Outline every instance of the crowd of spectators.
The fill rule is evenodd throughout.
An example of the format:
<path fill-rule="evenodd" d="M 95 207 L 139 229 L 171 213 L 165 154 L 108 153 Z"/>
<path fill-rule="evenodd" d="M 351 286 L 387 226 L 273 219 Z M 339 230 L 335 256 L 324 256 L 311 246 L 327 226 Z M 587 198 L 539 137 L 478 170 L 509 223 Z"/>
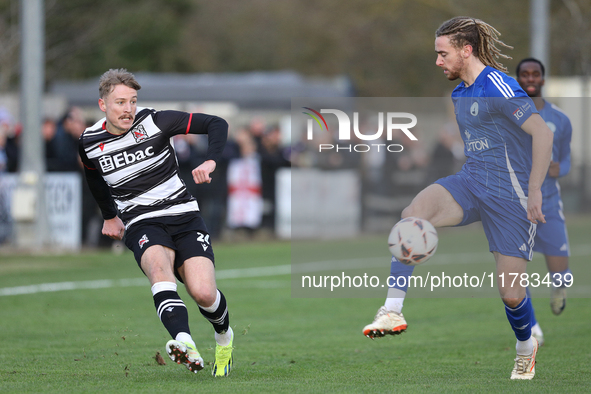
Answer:
<path fill-rule="evenodd" d="M 338 126 L 329 124 L 326 131 L 317 129 L 310 140 L 305 129 L 300 131 L 292 146 L 292 167 L 307 168 L 329 171 L 347 170 L 356 172 L 360 180 L 360 190 L 363 215 L 362 221 L 367 222 L 373 217 L 399 217 L 401 211 L 420 190 L 441 177 L 453 174 L 460 170 L 464 162 L 464 145 L 455 122 L 449 123 L 442 122 L 439 129 L 431 130 L 423 130 L 415 126 L 411 131 L 418 140 L 412 141 L 401 133 L 394 133 L 388 141 L 383 134 L 379 139 L 369 141 L 360 139 L 352 132 L 350 140 L 339 140 L 336 134 Z M 377 125 L 368 123 L 360 123 L 360 133 L 366 136 L 376 134 Z M 373 227 L 364 225 L 366 230 L 372 231 Z"/>
<path fill-rule="evenodd" d="M 384 149 L 362 153 L 347 150 L 318 152 L 318 143 L 339 144 L 331 134 L 319 135 L 317 140 L 309 141 L 304 134 L 289 147 L 282 144 L 281 131 L 278 125 L 267 123 L 264 118 L 254 117 L 248 123 L 239 125 L 231 124 L 229 140 L 213 175 L 213 183 L 197 185 L 192 181 L 191 170 L 200 164 L 207 154 L 207 135 L 180 135 L 173 138 L 181 175 L 191 194 L 196 197 L 212 238 L 253 237 L 269 238 L 275 235 L 276 191 L 276 173 L 279 168 L 290 166 L 326 170 L 348 169 L 358 171 L 362 180 L 362 193 L 392 197 L 419 190 L 436 179 L 457 172 L 463 161 L 463 145 L 456 129 L 445 124 L 438 132 L 437 140 L 426 148 L 420 130 L 412 130 L 419 135 L 419 141 L 410 143 L 406 140 L 378 141 L 374 143 L 402 144 L 405 148 L 400 152 L 388 152 Z M 86 119 L 82 109 L 70 106 L 60 119 L 44 118 L 41 131 L 44 141 L 47 172 L 74 172 L 83 174 L 78 154 L 78 138 L 86 127 L 94 123 L 97 119 Z M 18 172 L 21 127 L 7 110 L 0 108 L 0 172 Z M 82 182 L 82 240 L 84 245 L 94 247 L 111 246 L 112 240 L 101 235 L 102 221 L 98 208 L 85 182 Z M 0 222 L 7 220 L 8 212 L 0 212 Z M 359 140 L 352 140 L 350 144 L 363 143 Z M 368 135 L 370 130 L 362 130 Z"/>
<path fill-rule="evenodd" d="M 396 174 L 408 174 L 419 171 L 423 174 L 420 178 L 429 183 L 443 176 L 450 175 L 458 171 L 464 162 L 463 145 L 456 125 L 451 123 L 444 123 L 439 130 L 435 130 L 436 138 L 415 127 L 412 131 L 417 138 L 415 142 L 402 135 L 393 135 L 392 140 L 385 140 L 384 136 L 370 142 L 359 139 L 354 133 L 348 141 L 338 140 L 333 127 L 310 140 L 305 132 L 298 133 L 300 138 L 293 143 L 292 154 L 292 163 L 293 167 L 333 170 L 353 169 L 358 170 L 366 177 L 380 183 L 399 183 L 396 179 Z M 375 128 L 367 124 L 361 124 L 361 134 L 370 135 L 375 133 Z M 389 152 L 385 147 L 399 145 Z M 324 144 L 321 152 L 319 144 Z M 336 148 L 325 148 L 330 145 Z M 424 142 L 431 141 L 430 145 Z"/>
<path fill-rule="evenodd" d="M 275 176 L 278 169 L 284 167 L 290 167 L 290 149 L 281 143 L 281 131 L 277 125 L 267 125 L 264 119 L 256 117 L 247 125 L 235 127 L 231 125 L 229 138 L 222 155 L 212 176 L 212 183 L 197 185 L 192 181 L 191 170 L 204 160 L 207 148 L 207 137 L 202 135 L 184 135 L 175 137 L 174 142 L 182 178 L 192 195 L 196 196 L 206 223 L 212 237 L 216 239 L 225 235 L 245 237 L 258 236 L 274 237 L 276 204 L 275 197 Z"/>
<path fill-rule="evenodd" d="M 244 126 L 231 127 L 229 139 L 210 184 L 197 185 L 192 181 L 191 170 L 199 165 L 207 154 L 207 135 L 180 135 L 173 138 L 180 169 L 180 174 L 191 194 L 196 197 L 212 238 L 231 237 L 274 237 L 275 225 L 275 173 L 280 167 L 290 167 L 289 149 L 282 145 L 279 126 L 267 124 L 263 118 L 256 117 Z M 58 120 L 47 118 L 43 120 L 41 132 L 44 140 L 46 172 L 74 172 L 84 176 L 78 154 L 78 140 L 85 128 L 93 124 L 97 119 L 86 119 L 81 108 L 72 106 Z M 0 172 L 17 172 L 19 168 L 21 136 L 21 127 L 7 110 L 0 108 Z M 110 247 L 113 240 L 101 235 L 102 217 L 86 183 L 82 181 L 82 241 L 85 246 L 96 247 Z M 6 209 L 0 215 L 0 222 L 10 220 Z"/>

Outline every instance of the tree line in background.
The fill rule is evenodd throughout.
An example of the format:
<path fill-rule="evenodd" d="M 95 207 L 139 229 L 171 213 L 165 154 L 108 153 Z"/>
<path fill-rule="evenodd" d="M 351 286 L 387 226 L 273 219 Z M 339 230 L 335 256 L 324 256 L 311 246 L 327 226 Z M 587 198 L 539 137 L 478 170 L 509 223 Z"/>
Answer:
<path fill-rule="evenodd" d="M 467 15 L 483 19 L 503 33 L 501 39 L 516 49 L 503 51 L 514 58 L 503 62 L 512 74 L 519 59 L 529 56 L 529 1 L 413 0 L 305 0 L 293 1 L 251 0 L 247 1 L 219 0 L 213 1 L 195 0 L 45 0 L 46 81 L 81 79 L 98 76 L 107 69 L 124 67 L 133 72 L 238 72 L 258 70 L 294 70 L 308 76 L 348 75 L 360 96 L 441 96 L 452 88 L 435 66 L 434 33 L 440 23 L 454 16 Z M 551 67 L 553 75 L 582 75 L 591 62 L 591 2 L 587 0 L 551 0 Z M 17 91 L 19 82 L 20 34 L 18 24 L 19 0 L 0 0 L 0 91 Z"/>

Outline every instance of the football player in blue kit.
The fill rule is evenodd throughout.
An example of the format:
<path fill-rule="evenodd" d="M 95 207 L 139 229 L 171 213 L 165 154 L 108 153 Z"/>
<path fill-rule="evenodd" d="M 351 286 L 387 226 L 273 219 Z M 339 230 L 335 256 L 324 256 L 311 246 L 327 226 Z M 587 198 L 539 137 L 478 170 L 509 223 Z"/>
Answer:
<path fill-rule="evenodd" d="M 505 74 L 506 68 L 496 60 L 500 57 L 509 58 L 500 52 L 496 45 L 508 46 L 498 39 L 500 33 L 486 22 L 469 17 L 457 17 L 443 23 L 436 32 L 435 49 L 437 56 L 436 65 L 442 68 L 448 80 L 462 80 L 452 93 L 456 118 L 465 147 L 466 163 L 458 173 L 438 180 L 421 191 L 402 212 L 402 218 L 417 217 L 428 220 L 436 227 L 466 225 L 480 220 L 496 262 L 497 275 L 525 274 L 527 263 L 533 256 L 533 240 L 538 222 L 544 222 L 541 187 L 549 167 L 552 145 L 552 133 L 537 111 L 535 105 L 515 80 Z M 538 342 L 531 334 L 532 305 L 521 283 L 497 280 L 498 289 L 510 324 L 517 338 L 516 353 L 511 379 L 532 379 L 535 374 L 535 364 Z M 403 332 L 407 326 L 401 311 L 407 288 L 391 287 L 385 305 L 380 308 L 373 322 L 363 329 L 363 334 L 371 338 Z M 391 266 L 392 276 L 410 276 L 414 267 L 404 265 L 393 258 Z"/>
<path fill-rule="evenodd" d="M 572 133 L 572 128 L 569 118 L 560 108 L 542 98 L 542 90 L 545 80 L 545 67 L 540 61 L 534 58 L 527 58 L 520 61 L 516 69 L 516 80 L 524 90 L 533 100 L 538 111 L 554 135 L 554 140 L 552 152 L 552 159 L 548 173 L 542 185 L 543 202 L 542 207 L 545 215 L 546 223 L 540 223 L 537 228 L 534 247 L 534 251 L 544 254 L 548 270 L 552 281 L 550 301 L 552 312 L 557 315 L 562 312 L 566 304 L 566 288 L 572 281 L 573 277 L 569 267 L 569 244 L 558 178 L 564 176 L 569 172 L 571 165 L 570 145 Z M 544 341 L 543 333 L 533 313 L 532 332 L 542 346 Z"/>

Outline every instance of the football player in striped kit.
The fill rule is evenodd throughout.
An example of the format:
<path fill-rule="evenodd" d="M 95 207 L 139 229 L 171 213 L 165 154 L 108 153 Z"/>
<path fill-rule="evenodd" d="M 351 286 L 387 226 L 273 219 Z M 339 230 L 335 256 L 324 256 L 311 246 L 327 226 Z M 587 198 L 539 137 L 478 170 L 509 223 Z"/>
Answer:
<path fill-rule="evenodd" d="M 465 147 L 466 163 L 457 174 L 440 179 L 420 192 L 402 212 L 402 218 L 416 217 L 428 220 L 436 227 L 466 225 L 477 221 L 481 221 L 496 263 L 497 275 L 525 274 L 527 263 L 532 257 L 536 224 L 543 221 L 541 187 L 549 167 L 552 144 L 552 133 L 537 112 L 535 105 L 515 80 L 505 74 L 506 69 L 497 59 L 505 56 L 496 45 L 508 46 L 498 39 L 500 32 L 481 20 L 468 17 L 456 17 L 445 22 L 436 30 L 435 49 L 437 56 L 436 65 L 442 68 L 448 80 L 462 80 L 452 93 L 455 114 Z M 498 279 L 497 283 L 507 317 L 517 339 L 514 365 L 510 379 L 532 379 L 535 374 L 535 359 L 539 344 L 531 334 L 532 305 L 521 282 L 512 284 Z M 407 324 L 401 312 L 407 289 L 394 286 L 389 289 L 385 305 L 380 308 L 373 322 L 363 329 L 363 334 L 371 338 L 391 334 L 399 334 L 407 329 Z M 392 257 L 391 275 L 410 277 L 414 267 L 404 265 Z"/>
<path fill-rule="evenodd" d="M 211 322 L 215 332 L 216 354 L 212 372 L 214 376 L 227 376 L 232 366 L 233 334 L 229 321 L 226 299 L 218 289 L 215 280 L 214 255 L 208 231 L 200 215 L 197 201 L 188 192 L 180 177 L 172 139 L 177 134 L 208 134 L 208 149 L 205 161 L 191 172 L 196 183 L 209 183 L 227 139 L 228 123 L 217 116 L 175 111 L 158 111 L 137 106 L 138 92 L 141 87 L 132 74 L 124 69 L 111 69 L 102 75 L 99 82 L 99 106 L 106 116 L 84 131 L 80 138 L 79 151 L 85 170 L 86 180 L 105 218 L 102 233 L 116 240 L 124 239 L 125 243 L 133 252 L 139 266 L 149 280 L 158 316 L 172 338 L 166 345 L 166 351 L 172 360 L 187 367 L 192 373 L 204 368 L 204 362 L 197 349 L 189 328 L 187 308 L 177 293 L 177 279 L 183 283 L 205 318 Z"/>
<path fill-rule="evenodd" d="M 572 283 L 573 277 L 569 267 L 569 256 L 570 252 L 567 232 L 558 178 L 566 175 L 571 169 L 571 152 L 570 145 L 572 134 L 572 127 L 569 118 L 560 108 L 542 98 L 542 90 L 545 80 L 545 67 L 540 61 L 534 58 L 527 58 L 520 61 L 516 69 L 516 80 L 524 90 L 533 100 L 540 115 L 554 134 L 552 154 L 552 159 L 548 173 L 542 185 L 543 202 L 542 207 L 545 215 L 546 223 L 540 223 L 537 228 L 534 247 L 534 251 L 544 254 L 547 266 L 552 284 L 550 288 L 550 303 L 552 312 L 557 315 L 564 310 L 566 303 L 566 287 Z M 542 346 L 544 340 L 543 333 L 533 313 L 532 332 Z"/>

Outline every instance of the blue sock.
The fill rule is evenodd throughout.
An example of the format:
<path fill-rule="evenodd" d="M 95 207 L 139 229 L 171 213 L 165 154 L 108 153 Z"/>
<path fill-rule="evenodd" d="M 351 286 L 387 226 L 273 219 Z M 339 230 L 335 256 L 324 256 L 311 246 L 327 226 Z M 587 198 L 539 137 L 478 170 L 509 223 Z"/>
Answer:
<path fill-rule="evenodd" d="M 567 268 L 566 270 L 558 272 L 550 272 L 550 275 L 553 283 L 555 287 L 565 287 L 565 285 L 569 285 L 572 283 L 573 277 L 570 268 Z M 571 274 L 569 275 L 565 277 L 566 274 Z"/>
<path fill-rule="evenodd" d="M 535 311 L 532 303 L 531 316 L 531 325 L 532 327 L 536 325 L 537 324 L 537 320 L 535 316 Z M 529 287 L 529 285 L 526 289 L 526 297 L 530 299 L 531 299 L 531 295 Z"/>
<path fill-rule="evenodd" d="M 413 274 L 414 266 L 409 266 L 401 263 L 392 255 L 390 277 L 388 280 L 388 286 L 391 288 L 396 288 L 401 290 L 407 293 L 409 278 Z"/>
<path fill-rule="evenodd" d="M 530 298 L 525 297 L 519 305 L 515 308 L 510 308 L 505 305 L 506 314 L 517 339 L 520 341 L 525 341 L 529 339 L 531 335 L 532 319 L 532 312 L 533 310 Z"/>

